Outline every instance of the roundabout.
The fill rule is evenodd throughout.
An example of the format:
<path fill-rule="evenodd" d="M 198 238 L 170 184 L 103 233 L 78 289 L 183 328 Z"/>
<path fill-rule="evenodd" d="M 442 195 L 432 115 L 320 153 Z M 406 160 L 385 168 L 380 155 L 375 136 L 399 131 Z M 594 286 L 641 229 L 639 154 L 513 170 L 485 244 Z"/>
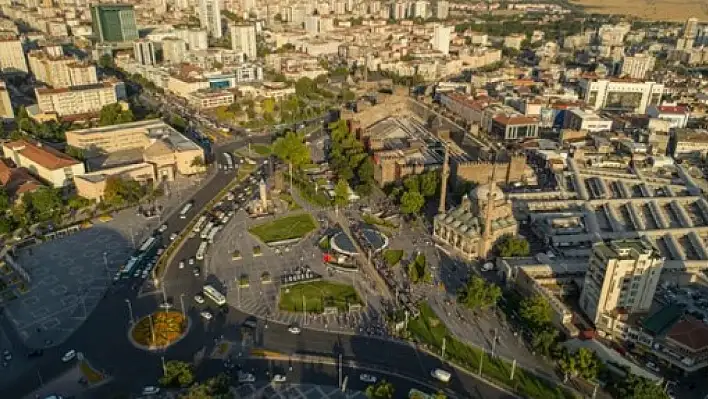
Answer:
<path fill-rule="evenodd" d="M 174 311 L 158 311 L 142 318 L 129 329 L 129 339 L 135 346 L 149 351 L 164 349 L 179 341 L 187 335 L 190 325 L 190 320 L 181 313 Z"/>

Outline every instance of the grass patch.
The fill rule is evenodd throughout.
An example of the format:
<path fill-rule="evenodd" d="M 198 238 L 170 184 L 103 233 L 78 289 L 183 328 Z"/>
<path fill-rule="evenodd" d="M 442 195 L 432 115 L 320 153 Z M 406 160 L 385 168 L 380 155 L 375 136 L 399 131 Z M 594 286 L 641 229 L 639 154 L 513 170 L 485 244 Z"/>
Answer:
<path fill-rule="evenodd" d="M 478 349 L 464 343 L 457 339 L 446 327 L 427 304 L 423 303 L 420 307 L 420 316 L 409 321 L 408 330 L 414 340 L 428 345 L 440 354 L 443 339 L 446 339 L 446 358 L 475 373 L 479 371 L 479 363 L 483 358 L 483 371 L 484 377 L 504 386 L 526 398 L 551 399 L 557 399 L 576 398 L 572 393 L 550 382 L 540 378 L 518 367 L 515 371 L 514 380 L 510 380 L 512 364 L 498 358 L 492 358 Z"/>
<path fill-rule="evenodd" d="M 263 242 L 268 243 L 282 241 L 292 239 L 301 238 L 318 227 L 310 214 L 305 213 L 296 215 L 284 217 L 249 228 L 250 233 L 256 236 Z"/>
<path fill-rule="evenodd" d="M 81 372 L 86 379 L 89 384 L 94 384 L 103 381 L 105 377 L 103 374 L 93 369 L 88 362 L 84 360 L 80 363 L 79 367 Z"/>
<path fill-rule="evenodd" d="M 379 226 L 384 227 L 390 229 L 397 229 L 398 225 L 394 223 L 385 220 L 369 214 L 365 214 L 361 216 L 363 221 L 371 225 Z"/>
<path fill-rule="evenodd" d="M 235 250 L 232 254 L 232 260 L 238 260 L 242 259 L 242 256 L 239 250 Z"/>
<path fill-rule="evenodd" d="M 231 344 L 228 342 L 221 342 L 218 347 L 217 352 L 217 354 L 222 356 L 227 354 L 229 351 L 231 347 Z"/>
<path fill-rule="evenodd" d="M 328 251 L 331 249 L 330 238 L 329 236 L 325 235 L 319 240 L 318 244 L 319 248 L 323 250 L 324 251 Z"/>
<path fill-rule="evenodd" d="M 393 266 L 399 263 L 402 258 L 404 254 L 404 250 L 394 250 L 390 249 L 385 251 L 383 255 L 384 259 L 388 265 Z"/>
<path fill-rule="evenodd" d="M 248 275 L 244 274 L 242 274 L 239 278 L 238 282 L 240 287 L 245 288 L 250 286 L 250 280 Z"/>
<path fill-rule="evenodd" d="M 272 152 L 272 147 L 268 145 L 260 144 L 255 144 L 251 145 L 251 151 L 254 152 L 259 155 L 263 156 L 267 156 L 271 154 Z"/>
<path fill-rule="evenodd" d="M 349 285 L 323 281 L 318 281 L 306 283 L 298 284 L 285 288 L 281 289 L 280 296 L 279 307 L 281 310 L 293 312 L 302 312 L 305 305 L 305 311 L 319 313 L 323 312 L 325 307 L 336 307 L 340 311 L 347 311 L 350 304 L 362 304 L 355 289 Z M 305 298 L 304 304 L 303 297 Z"/>
<path fill-rule="evenodd" d="M 142 345 L 150 347 L 162 347 L 174 342 L 184 334 L 186 326 L 186 321 L 180 312 L 171 311 L 169 312 L 156 312 L 152 314 L 152 324 L 149 316 L 139 320 L 131 332 L 131 335 L 135 341 Z M 153 337 L 153 328 L 154 330 L 154 340 Z"/>
<path fill-rule="evenodd" d="M 247 163 L 242 163 L 239 167 L 237 171 L 237 177 L 239 181 L 241 181 L 245 179 L 256 169 L 256 165 L 252 165 Z"/>
<path fill-rule="evenodd" d="M 288 210 L 298 210 L 302 208 L 293 198 L 289 193 L 285 193 L 283 192 L 278 195 L 279 199 L 280 199 L 288 204 Z"/>
<path fill-rule="evenodd" d="M 310 204 L 320 207 L 328 207 L 332 206 L 332 202 L 326 194 L 325 194 L 323 189 L 319 190 L 316 189 L 315 183 L 310 181 L 305 178 L 304 179 L 296 175 L 297 176 L 293 176 L 293 184 L 297 189 L 300 196 Z M 289 180 L 289 174 L 285 174 L 285 178 Z"/>
<path fill-rule="evenodd" d="M 272 283 L 272 278 L 269 272 L 263 272 L 261 276 L 261 282 L 265 284 Z"/>
<path fill-rule="evenodd" d="M 261 256 L 262 254 L 262 250 L 260 246 L 254 246 L 252 250 L 253 250 L 253 256 Z"/>

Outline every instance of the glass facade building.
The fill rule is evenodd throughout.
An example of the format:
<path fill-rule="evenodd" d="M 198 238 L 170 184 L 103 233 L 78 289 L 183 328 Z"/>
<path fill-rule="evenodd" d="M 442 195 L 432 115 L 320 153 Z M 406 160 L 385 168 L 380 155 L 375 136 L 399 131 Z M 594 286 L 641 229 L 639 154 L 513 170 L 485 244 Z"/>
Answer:
<path fill-rule="evenodd" d="M 134 6 L 130 5 L 96 5 L 91 7 L 92 22 L 94 35 L 100 43 L 107 42 L 128 42 L 138 39 L 138 32 L 135 20 Z"/>

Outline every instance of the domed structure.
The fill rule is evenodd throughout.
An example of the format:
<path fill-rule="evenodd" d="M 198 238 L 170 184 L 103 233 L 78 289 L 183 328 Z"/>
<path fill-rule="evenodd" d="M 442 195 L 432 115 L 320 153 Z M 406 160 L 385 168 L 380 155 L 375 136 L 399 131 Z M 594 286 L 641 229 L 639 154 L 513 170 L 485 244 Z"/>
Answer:
<path fill-rule="evenodd" d="M 492 183 L 487 184 L 482 184 L 478 186 L 470 192 L 470 198 L 485 201 L 489 199 L 490 191 L 493 199 L 496 200 L 500 200 L 504 198 L 504 194 L 502 190 L 497 186 L 499 185 Z"/>

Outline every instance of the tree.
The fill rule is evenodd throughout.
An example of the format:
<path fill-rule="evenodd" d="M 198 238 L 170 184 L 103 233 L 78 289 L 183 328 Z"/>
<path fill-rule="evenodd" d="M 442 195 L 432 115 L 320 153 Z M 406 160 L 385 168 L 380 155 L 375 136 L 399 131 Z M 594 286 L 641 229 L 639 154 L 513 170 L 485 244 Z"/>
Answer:
<path fill-rule="evenodd" d="M 60 216 L 63 205 L 60 192 L 56 189 L 48 187 L 43 187 L 30 193 L 26 193 L 22 198 L 22 201 L 25 206 L 25 212 L 28 213 L 31 219 L 36 222 L 40 222 L 47 221 L 56 217 Z"/>
<path fill-rule="evenodd" d="M 580 348 L 575 353 L 576 363 L 578 370 L 579 376 L 589 381 L 594 381 L 597 377 L 600 371 L 601 364 L 600 361 L 595 353 L 589 349 L 585 348 Z"/>
<path fill-rule="evenodd" d="M 131 122 L 134 120 L 134 116 L 131 110 L 123 110 L 121 104 L 117 103 L 105 105 L 101 110 L 99 116 L 99 126 L 107 126 L 111 125 Z"/>
<path fill-rule="evenodd" d="M 532 329 L 538 331 L 551 324 L 552 318 L 552 309 L 547 299 L 542 296 L 537 294 L 523 299 L 520 305 L 519 315 L 527 324 Z"/>
<path fill-rule="evenodd" d="M 419 178 L 420 182 L 420 190 L 421 194 L 425 197 L 430 197 L 435 195 L 439 186 L 440 182 L 440 177 L 437 171 L 428 171 L 428 172 L 421 174 Z"/>
<path fill-rule="evenodd" d="M 105 54 L 100 57 L 98 62 L 99 66 L 105 69 L 113 69 L 115 66 L 113 57 L 111 55 Z"/>
<path fill-rule="evenodd" d="M 181 132 L 184 132 L 187 128 L 188 124 L 186 120 L 180 116 L 178 115 L 174 114 L 170 116 L 169 121 L 168 121 L 170 125 Z"/>
<path fill-rule="evenodd" d="M 205 167 L 205 162 L 202 156 L 197 156 L 191 161 L 190 166 L 194 168 L 198 168 L 200 169 Z"/>
<path fill-rule="evenodd" d="M 10 208 L 11 203 L 9 195 L 7 191 L 4 187 L 0 186 L 0 215 L 4 215 Z"/>
<path fill-rule="evenodd" d="M 121 206 L 135 203 L 140 200 L 143 194 L 142 188 L 137 181 L 130 179 L 126 179 L 116 176 L 112 176 L 107 179 L 104 191 L 104 201 L 108 204 L 114 206 Z"/>
<path fill-rule="evenodd" d="M 295 85 L 296 95 L 302 97 L 307 97 L 312 94 L 316 90 L 316 86 L 313 80 L 307 77 L 302 77 L 296 81 Z"/>
<path fill-rule="evenodd" d="M 341 95 L 343 100 L 347 102 L 350 102 L 355 100 L 356 98 L 356 94 L 350 90 L 346 89 L 342 91 Z"/>
<path fill-rule="evenodd" d="M 530 249 L 529 242 L 523 238 L 517 238 L 510 235 L 506 235 L 499 240 L 496 246 L 496 252 L 502 257 L 507 257 L 528 256 L 530 253 Z"/>
<path fill-rule="evenodd" d="M 334 190 L 335 196 L 334 201 L 335 205 L 340 206 L 346 206 L 349 201 L 349 187 L 347 183 L 344 179 L 340 179 L 335 186 Z"/>
<path fill-rule="evenodd" d="M 84 149 L 75 147 L 68 144 L 65 148 L 65 153 L 71 157 L 82 161 L 86 159 L 86 152 Z"/>
<path fill-rule="evenodd" d="M 501 289 L 496 285 L 492 283 L 488 283 L 482 278 L 478 276 L 473 276 L 467 283 L 465 287 L 461 288 L 458 294 L 458 302 L 471 309 L 486 308 L 497 303 L 502 294 Z"/>
<path fill-rule="evenodd" d="M 159 380 L 160 385 L 167 387 L 186 387 L 193 383 L 194 379 L 194 373 L 191 364 L 182 361 L 172 360 L 165 363 L 164 375 Z"/>
<path fill-rule="evenodd" d="M 533 332 L 532 335 L 531 344 L 534 349 L 546 357 L 550 357 L 556 345 L 556 341 L 558 336 L 558 331 L 551 327 L 547 327 L 537 331 Z"/>
<path fill-rule="evenodd" d="M 372 183 L 373 185 L 374 179 L 374 163 L 370 157 L 366 157 L 361 163 L 357 169 L 357 175 L 361 183 Z"/>
<path fill-rule="evenodd" d="M 263 113 L 271 114 L 275 112 L 275 100 L 272 98 L 267 98 L 262 101 L 261 106 Z"/>
<path fill-rule="evenodd" d="M 283 161 L 290 164 L 295 167 L 299 167 L 310 162 L 310 153 L 308 148 L 304 141 L 304 138 L 302 134 L 291 131 L 276 140 L 273 145 L 273 152 Z"/>
<path fill-rule="evenodd" d="M 617 394 L 612 396 L 616 397 L 620 397 L 624 399 L 668 399 L 668 396 L 663 389 L 663 385 L 636 375 L 632 373 L 628 373 L 627 378 L 620 380 L 614 388 Z"/>
<path fill-rule="evenodd" d="M 368 399 L 393 399 L 395 390 L 393 385 L 385 380 L 381 380 L 374 385 L 367 386 L 365 393 Z"/>
<path fill-rule="evenodd" d="M 402 195 L 400 208 L 402 213 L 409 215 L 415 214 L 419 212 L 423 206 L 425 202 L 424 198 L 419 192 L 415 191 L 407 191 Z"/>
<path fill-rule="evenodd" d="M 418 267 L 415 263 L 411 263 L 408 267 L 408 277 L 411 282 L 411 283 L 416 284 L 418 283 L 420 279 L 420 275 Z"/>

